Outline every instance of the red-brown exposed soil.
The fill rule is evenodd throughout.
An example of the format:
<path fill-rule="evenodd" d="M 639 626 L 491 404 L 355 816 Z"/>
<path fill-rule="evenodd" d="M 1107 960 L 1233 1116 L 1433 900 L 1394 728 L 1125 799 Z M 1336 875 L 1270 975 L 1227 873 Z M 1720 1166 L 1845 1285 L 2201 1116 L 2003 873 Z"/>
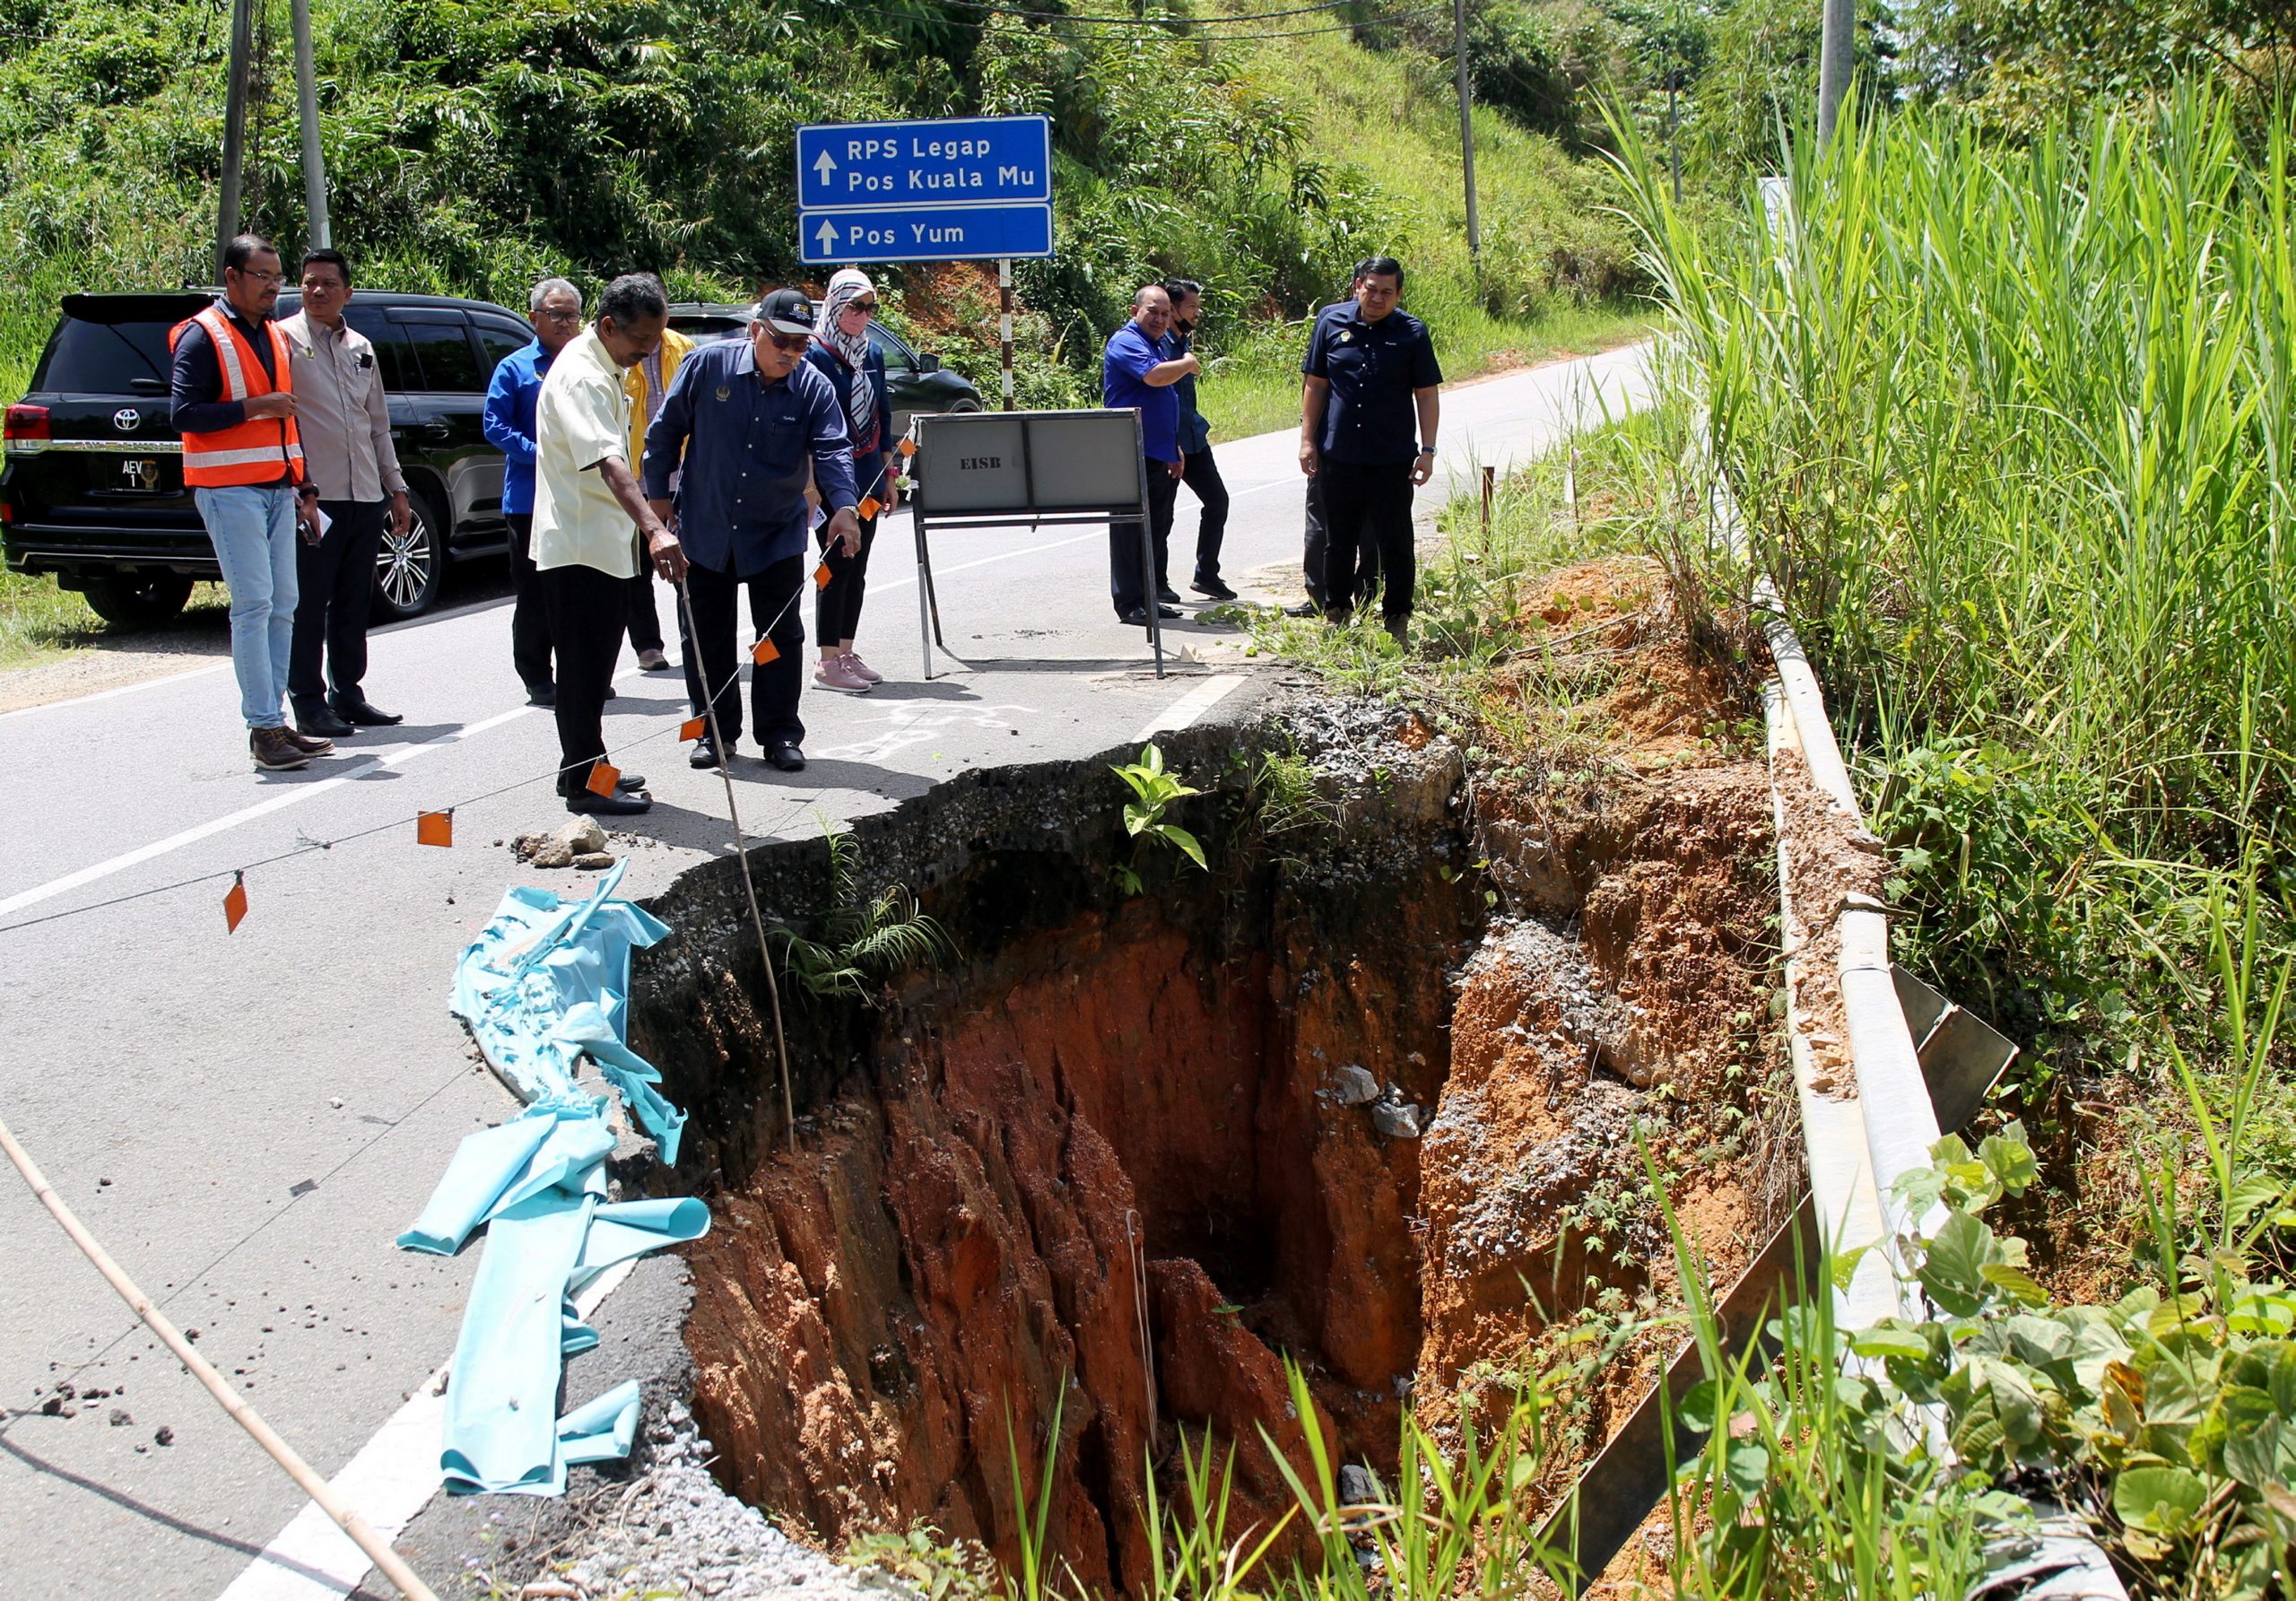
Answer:
<path fill-rule="evenodd" d="M 1283 1515 L 1292 1500 L 1263 1440 L 1301 1463 L 1310 1420 L 1346 1458 L 1392 1470 L 1403 1396 L 1441 1438 L 1461 1393 L 1548 1363 L 1564 1333 L 1678 1285 L 1634 1136 L 1640 1127 L 1690 1234 L 1726 1280 L 1799 1194 L 1798 1144 L 1779 1141 L 1764 1038 L 1770 805 L 1764 770 L 1713 740 L 1741 709 L 1678 640 L 1655 567 L 1613 561 L 1561 574 L 1543 595 L 1604 658 L 1570 745 L 1529 752 L 1450 796 L 1456 750 L 1418 717 L 1392 716 L 1353 799 L 1415 771 L 1419 800 L 1366 806 L 1284 873 L 1197 886 L 1199 908 L 1145 896 L 1023 933 L 940 980 L 918 983 L 876 1022 L 873 1063 L 805 1119 L 796 1157 L 771 1144 L 718 1202 L 719 1226 L 692 1251 L 697 1407 L 730 1485 L 749 1501 L 800 1516 L 828 1540 L 920 1520 L 1016 1556 L 1013 1462 L 1032 1494 L 1059 1414 L 1051 1545 L 1095 1591 L 1135 1588 L 1147 1571 L 1142 1523 L 1149 1474 L 1170 1475 L 1182 1433 L 1239 1453 L 1231 1536 Z M 1644 1333 L 1572 1394 L 1552 1479 L 1600 1447 L 1675 1336 Z M 1313 1420 L 1292 1405 L 1283 1358 L 1301 1364 Z M 1552 649 L 1525 672 L 1578 671 Z M 1422 1138 L 1397 1133 L 1397 1102 L 1421 1119 Z M 1357 1096 L 1380 1086 L 1385 1132 Z M 1483 857 L 1487 878 L 1447 866 Z"/>

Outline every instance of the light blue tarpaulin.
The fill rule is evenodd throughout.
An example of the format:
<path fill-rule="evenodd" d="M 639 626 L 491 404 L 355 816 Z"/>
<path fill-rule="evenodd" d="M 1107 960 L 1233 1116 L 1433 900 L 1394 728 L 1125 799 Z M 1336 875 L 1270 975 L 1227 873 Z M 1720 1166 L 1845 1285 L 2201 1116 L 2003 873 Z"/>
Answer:
<path fill-rule="evenodd" d="M 490 1238 L 474 1282 L 450 1371 L 440 1466 L 450 1492 L 562 1492 L 569 1465 L 626 1456 L 639 1419 L 639 1387 L 627 1382 L 560 1419 L 555 1410 L 564 1357 L 596 1345 L 598 1336 L 577 1314 L 572 1296 L 609 1267 L 665 1245 L 690 1241 L 708 1231 L 708 1208 L 691 1197 L 608 1204 L 604 1163 L 615 1142 L 604 1121 L 605 1101 L 576 1084 L 577 1059 L 588 1056 L 674 1164 L 684 1117 L 657 1091 L 660 1075 L 628 1047 L 624 1034 L 631 952 L 665 937 L 667 927 L 613 893 L 622 871 L 618 866 L 586 901 L 570 903 L 545 891 L 513 888 L 458 964 L 453 1003 L 497 1071 L 529 1104 L 524 1115 L 465 1137 L 419 1220 L 397 1241 L 405 1249 L 450 1256 L 483 1226 Z"/>

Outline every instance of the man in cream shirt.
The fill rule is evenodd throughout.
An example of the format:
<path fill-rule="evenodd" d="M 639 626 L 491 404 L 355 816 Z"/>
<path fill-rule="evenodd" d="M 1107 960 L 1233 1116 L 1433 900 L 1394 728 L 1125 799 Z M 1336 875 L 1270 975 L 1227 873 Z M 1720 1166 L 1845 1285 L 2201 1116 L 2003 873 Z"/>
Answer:
<path fill-rule="evenodd" d="M 686 562 L 678 541 L 648 504 L 631 466 L 625 372 L 658 347 L 666 318 L 666 293 L 652 274 L 631 274 L 615 279 L 600 298 L 594 323 L 559 353 L 543 384 L 536 413 L 536 484 L 532 553 L 557 657 L 556 719 L 562 757 L 557 786 L 569 812 L 622 816 L 650 809 L 642 778 L 623 773 L 614 793 L 601 795 L 589 788 L 593 770 L 606 758 L 602 719 L 628 614 L 629 581 L 637 572 L 631 531 L 634 523 L 660 573 L 674 584 L 683 582 Z"/>
<path fill-rule="evenodd" d="M 324 535 L 316 521 L 305 521 L 298 551 L 299 598 L 294 615 L 287 690 L 297 726 L 304 734 L 341 739 L 360 726 L 396 726 L 403 717 L 382 711 L 366 699 L 361 686 L 367 666 L 366 635 L 387 510 L 394 538 L 404 540 L 411 523 L 411 503 L 392 440 L 384 385 L 371 343 L 344 321 L 344 308 L 352 295 L 351 268 L 342 252 L 324 248 L 309 250 L 302 262 L 302 309 L 279 324 L 289 343 L 308 481 L 317 486 Z"/>

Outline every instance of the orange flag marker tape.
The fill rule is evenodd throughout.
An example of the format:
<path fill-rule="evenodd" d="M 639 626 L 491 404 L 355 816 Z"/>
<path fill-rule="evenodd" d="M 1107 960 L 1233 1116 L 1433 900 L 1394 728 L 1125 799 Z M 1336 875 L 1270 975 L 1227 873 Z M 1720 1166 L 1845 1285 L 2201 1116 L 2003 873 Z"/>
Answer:
<path fill-rule="evenodd" d="M 681 725 L 678 736 L 682 742 L 691 742 L 705 735 L 708 731 L 707 717 L 698 717 L 687 720 Z"/>
<path fill-rule="evenodd" d="M 863 500 L 857 508 L 857 516 L 865 520 L 875 518 L 883 509 L 883 503 L 874 497 L 871 496 Z"/>
<path fill-rule="evenodd" d="M 443 812 L 419 812 L 416 821 L 416 838 L 419 845 L 450 848 L 453 842 L 452 809 Z"/>
<path fill-rule="evenodd" d="M 604 760 L 596 761 L 586 782 L 586 787 L 590 791 L 603 796 L 613 796 L 621 775 L 618 770 Z"/>
<path fill-rule="evenodd" d="M 760 666 L 768 665 L 778 659 L 781 654 L 770 638 L 758 640 L 752 650 L 753 662 Z"/>
<path fill-rule="evenodd" d="M 897 447 L 897 453 L 904 457 L 913 456 L 917 452 L 918 447 L 914 439 L 909 438 L 903 438 Z"/>
<path fill-rule="evenodd" d="M 223 907 L 227 926 L 227 933 L 235 931 L 248 910 L 248 898 L 244 886 L 243 876 L 235 872 L 234 883 L 224 897 Z"/>
<path fill-rule="evenodd" d="M 823 562 L 816 568 L 813 575 L 813 580 L 817 588 L 825 588 L 831 580 L 832 573 L 827 563 Z"/>

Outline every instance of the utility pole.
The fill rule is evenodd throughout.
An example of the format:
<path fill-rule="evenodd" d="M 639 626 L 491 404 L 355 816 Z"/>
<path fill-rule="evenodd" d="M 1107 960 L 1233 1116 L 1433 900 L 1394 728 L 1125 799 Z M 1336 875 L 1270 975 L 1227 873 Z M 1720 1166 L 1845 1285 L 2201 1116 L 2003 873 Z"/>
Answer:
<path fill-rule="evenodd" d="M 1468 61 L 1465 0 L 1454 0 L 1456 76 L 1461 128 L 1466 239 L 1471 257 L 1479 259 L 1479 231 L 1474 170 L 1474 152 Z"/>
<path fill-rule="evenodd" d="M 314 246 L 330 246 L 331 239 L 317 99 L 309 0 L 291 0 L 291 21 L 300 120 L 300 154 L 306 196 L 308 243 Z"/>
<path fill-rule="evenodd" d="M 214 265 L 219 283 L 225 247 L 241 230 L 241 171 L 252 50 L 252 0 L 233 0 L 224 137 Z"/>
<path fill-rule="evenodd" d="M 1854 54 L 1855 0 L 1823 0 L 1820 71 L 1818 136 L 1822 149 L 1831 143 L 1852 73 Z"/>

